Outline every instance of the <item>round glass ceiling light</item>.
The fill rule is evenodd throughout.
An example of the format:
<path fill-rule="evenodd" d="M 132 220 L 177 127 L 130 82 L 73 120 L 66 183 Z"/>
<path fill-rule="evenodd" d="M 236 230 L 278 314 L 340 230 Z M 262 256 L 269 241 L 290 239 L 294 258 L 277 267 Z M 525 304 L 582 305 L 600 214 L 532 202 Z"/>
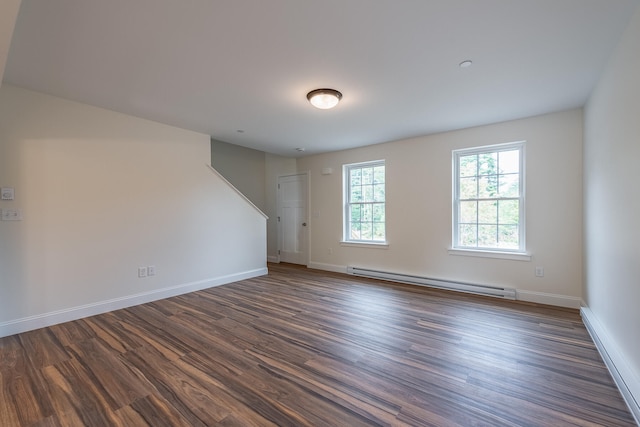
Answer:
<path fill-rule="evenodd" d="M 317 108 L 322 109 L 330 109 L 336 106 L 341 99 L 342 95 L 339 91 L 332 89 L 317 89 L 312 91 L 307 94 L 307 98 L 312 105 Z"/>

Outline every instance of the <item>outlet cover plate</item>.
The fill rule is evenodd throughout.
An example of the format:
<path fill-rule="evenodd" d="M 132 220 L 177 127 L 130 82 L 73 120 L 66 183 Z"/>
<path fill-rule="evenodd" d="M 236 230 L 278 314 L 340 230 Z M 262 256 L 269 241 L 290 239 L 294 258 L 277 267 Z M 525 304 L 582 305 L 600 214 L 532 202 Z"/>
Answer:
<path fill-rule="evenodd" d="M 145 267 L 138 267 L 138 277 L 141 278 L 147 277 L 147 268 Z"/>
<path fill-rule="evenodd" d="M 0 191 L 1 196 L 1 200 L 14 200 L 15 194 L 14 188 L 8 187 L 2 187 Z"/>
<path fill-rule="evenodd" d="M 18 221 L 22 220 L 22 210 L 20 209 L 2 209 L 1 212 L 1 220 L 4 221 Z"/>

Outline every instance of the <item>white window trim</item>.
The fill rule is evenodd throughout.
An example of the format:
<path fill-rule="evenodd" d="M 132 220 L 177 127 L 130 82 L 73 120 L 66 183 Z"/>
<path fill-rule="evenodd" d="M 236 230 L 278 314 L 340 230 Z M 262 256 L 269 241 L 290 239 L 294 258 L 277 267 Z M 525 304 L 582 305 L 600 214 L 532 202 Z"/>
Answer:
<path fill-rule="evenodd" d="M 352 247 L 364 247 L 382 249 L 388 249 L 389 245 L 389 241 L 360 241 L 354 240 L 350 241 L 342 240 L 339 242 L 341 246 Z"/>
<path fill-rule="evenodd" d="M 388 248 L 388 241 L 386 240 L 387 232 L 386 212 L 385 215 L 385 240 L 356 240 L 348 239 L 349 231 L 349 194 L 350 186 L 348 178 L 350 169 L 362 167 L 373 167 L 381 165 L 385 166 L 385 213 L 386 211 L 386 184 L 387 178 L 386 167 L 386 163 L 385 159 L 346 164 L 343 165 L 343 237 L 340 243 L 342 246 L 365 247 L 371 247 Z"/>
<path fill-rule="evenodd" d="M 523 261 L 531 261 L 532 257 L 530 253 L 514 252 L 508 252 L 488 250 L 459 249 L 457 248 L 448 248 L 448 255 L 465 256 L 478 257 L 500 259 Z"/>
<path fill-rule="evenodd" d="M 526 220 L 525 216 L 526 196 L 525 174 L 526 156 L 526 141 L 517 141 L 508 143 L 490 145 L 464 149 L 453 150 L 452 161 L 453 196 L 452 205 L 452 247 L 447 251 L 451 255 L 459 255 L 483 257 L 488 258 L 511 259 L 525 261 L 531 261 L 531 255 L 526 252 Z M 519 172 L 520 184 L 520 192 L 519 241 L 520 247 L 517 249 L 489 248 L 456 246 L 458 239 L 458 194 L 459 157 L 463 155 L 477 154 L 481 153 L 499 151 L 507 151 L 516 148 L 520 149 L 520 168 Z"/>

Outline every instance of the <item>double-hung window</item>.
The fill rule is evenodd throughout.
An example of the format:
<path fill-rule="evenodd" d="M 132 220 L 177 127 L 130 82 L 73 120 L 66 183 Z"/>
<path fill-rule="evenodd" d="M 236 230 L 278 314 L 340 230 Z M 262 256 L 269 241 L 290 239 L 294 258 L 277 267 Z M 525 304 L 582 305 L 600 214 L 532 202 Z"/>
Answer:
<path fill-rule="evenodd" d="M 343 165 L 344 191 L 344 241 L 360 243 L 385 243 L 386 239 L 385 220 L 385 160 L 371 162 Z"/>
<path fill-rule="evenodd" d="M 524 142 L 504 144 L 453 151 L 453 245 L 453 249 L 525 253 L 524 196 Z"/>

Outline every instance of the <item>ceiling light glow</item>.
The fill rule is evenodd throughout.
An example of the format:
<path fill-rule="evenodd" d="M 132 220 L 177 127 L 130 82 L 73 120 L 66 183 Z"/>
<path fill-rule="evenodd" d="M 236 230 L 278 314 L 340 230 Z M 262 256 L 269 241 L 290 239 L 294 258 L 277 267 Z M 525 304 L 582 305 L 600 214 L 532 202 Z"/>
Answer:
<path fill-rule="evenodd" d="M 307 94 L 307 98 L 312 105 L 317 108 L 322 109 L 330 109 L 336 106 L 341 99 L 342 95 L 339 91 L 332 89 L 317 89 L 312 91 Z"/>

